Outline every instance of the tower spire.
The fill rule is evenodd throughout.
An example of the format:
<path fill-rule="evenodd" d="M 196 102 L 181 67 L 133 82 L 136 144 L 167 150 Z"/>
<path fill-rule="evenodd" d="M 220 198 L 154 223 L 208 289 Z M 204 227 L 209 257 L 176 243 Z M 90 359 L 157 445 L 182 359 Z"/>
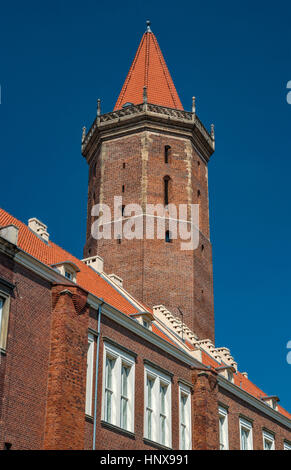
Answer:
<path fill-rule="evenodd" d="M 142 38 L 139 46 L 115 106 L 114 110 L 121 109 L 125 103 L 139 104 L 143 103 L 143 92 L 145 86 L 147 89 L 147 95 L 148 103 L 176 109 L 184 110 L 165 61 L 156 38 L 150 27 L 151 22 L 147 19 L 147 29 Z"/>

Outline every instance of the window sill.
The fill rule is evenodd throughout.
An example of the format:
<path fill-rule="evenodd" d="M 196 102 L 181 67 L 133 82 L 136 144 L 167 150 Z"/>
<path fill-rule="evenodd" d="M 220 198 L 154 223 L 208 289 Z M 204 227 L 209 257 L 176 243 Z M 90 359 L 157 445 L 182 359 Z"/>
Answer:
<path fill-rule="evenodd" d="M 115 425 L 102 420 L 101 421 L 101 426 L 111 431 L 115 432 L 119 434 L 126 435 L 124 436 L 128 437 L 132 439 L 135 439 L 135 434 L 118 426 Z"/>
<path fill-rule="evenodd" d="M 93 423 L 94 421 L 94 420 L 93 416 L 86 414 L 85 415 L 85 421 L 88 422 Z"/>
<path fill-rule="evenodd" d="M 150 446 L 154 447 L 158 449 L 165 450 L 172 450 L 172 448 L 161 444 L 157 442 L 156 442 L 144 437 L 143 439 L 144 443 Z"/>

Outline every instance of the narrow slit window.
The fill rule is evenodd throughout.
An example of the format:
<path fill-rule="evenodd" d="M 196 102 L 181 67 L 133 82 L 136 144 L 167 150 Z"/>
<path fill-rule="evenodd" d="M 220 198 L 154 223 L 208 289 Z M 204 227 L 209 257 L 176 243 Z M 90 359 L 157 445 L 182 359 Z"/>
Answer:
<path fill-rule="evenodd" d="M 124 194 L 125 190 L 125 185 L 122 185 L 122 191 Z"/>
<path fill-rule="evenodd" d="M 165 176 L 164 179 L 164 204 L 166 207 L 169 203 L 169 184 L 170 178 L 169 176 Z"/>
<path fill-rule="evenodd" d="M 169 159 L 171 146 L 167 145 L 166 145 L 164 149 L 164 155 L 165 163 L 167 164 L 169 163 Z"/>
<path fill-rule="evenodd" d="M 166 243 L 170 243 L 172 242 L 171 235 L 170 231 L 168 229 L 165 234 L 165 239 Z"/>

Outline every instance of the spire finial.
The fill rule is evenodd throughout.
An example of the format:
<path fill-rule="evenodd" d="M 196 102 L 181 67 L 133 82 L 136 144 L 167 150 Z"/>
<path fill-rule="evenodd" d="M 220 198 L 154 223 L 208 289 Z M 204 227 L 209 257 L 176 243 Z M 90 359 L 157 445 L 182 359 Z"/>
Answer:
<path fill-rule="evenodd" d="M 150 26 L 151 24 L 150 20 L 147 20 L 146 22 L 147 28 L 146 32 L 150 32 L 148 33 L 152 32 Z"/>

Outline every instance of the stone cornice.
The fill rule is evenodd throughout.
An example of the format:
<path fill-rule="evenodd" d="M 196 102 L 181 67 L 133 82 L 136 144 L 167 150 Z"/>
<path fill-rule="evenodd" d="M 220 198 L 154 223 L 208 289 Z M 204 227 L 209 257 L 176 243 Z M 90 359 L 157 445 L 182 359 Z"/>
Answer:
<path fill-rule="evenodd" d="M 82 153 L 87 160 L 89 162 L 101 143 L 107 140 L 117 138 L 134 133 L 149 131 L 169 134 L 183 138 L 187 138 L 191 140 L 193 145 L 207 162 L 214 151 L 215 145 L 214 140 L 195 113 L 168 108 L 151 104 L 143 104 L 132 106 L 113 112 L 102 115 L 97 117 L 82 142 Z"/>

